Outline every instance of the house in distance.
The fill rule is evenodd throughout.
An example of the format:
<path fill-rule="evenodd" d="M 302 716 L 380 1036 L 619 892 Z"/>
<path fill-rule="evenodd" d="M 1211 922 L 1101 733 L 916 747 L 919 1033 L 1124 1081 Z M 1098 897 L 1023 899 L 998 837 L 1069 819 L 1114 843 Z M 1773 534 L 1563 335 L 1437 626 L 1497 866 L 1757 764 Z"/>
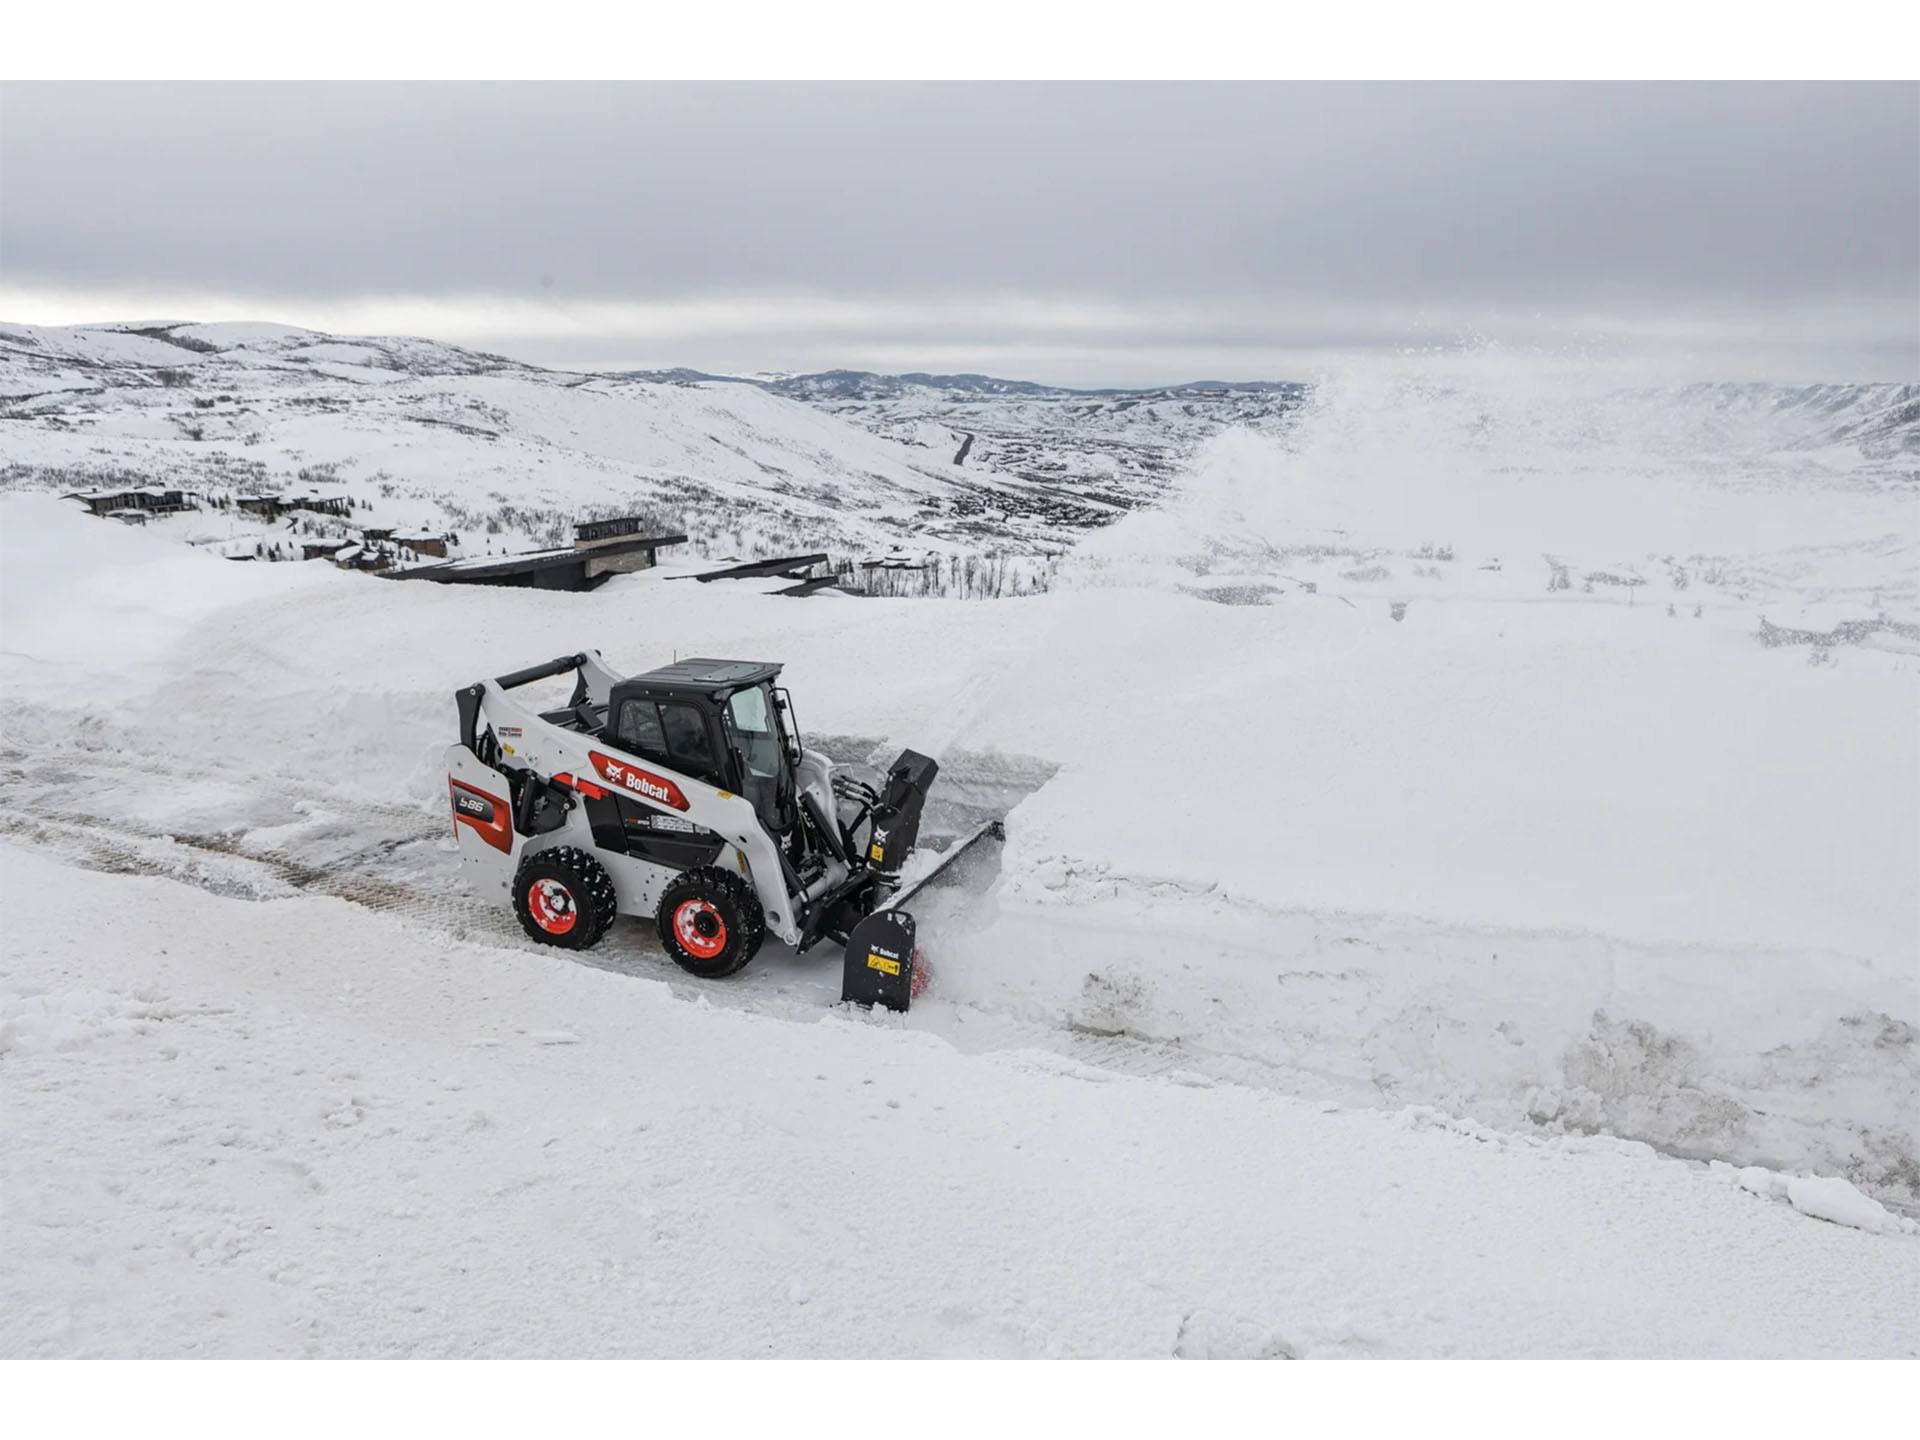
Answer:
<path fill-rule="evenodd" d="M 474 584 L 574 591 L 593 590 L 612 575 L 652 568 L 660 548 L 686 543 L 687 535 L 646 534 L 656 526 L 644 517 L 631 516 L 577 523 L 573 546 L 500 557 L 476 557 L 432 565 L 408 567 L 385 572 L 389 578 L 429 580 L 439 583 Z"/>
<path fill-rule="evenodd" d="M 276 521 L 288 512 L 299 510 L 319 514 L 344 517 L 350 514 L 350 499 L 343 493 L 335 494 L 308 491 L 303 492 L 237 496 L 234 503 L 239 509 L 270 522 Z"/>
<path fill-rule="evenodd" d="M 170 514 L 194 508 L 191 498 L 180 489 L 160 487 L 129 487 L 122 489 L 108 489 L 69 493 L 62 498 L 81 502 L 92 515 L 115 518 L 132 523 L 143 523 L 152 516 Z"/>

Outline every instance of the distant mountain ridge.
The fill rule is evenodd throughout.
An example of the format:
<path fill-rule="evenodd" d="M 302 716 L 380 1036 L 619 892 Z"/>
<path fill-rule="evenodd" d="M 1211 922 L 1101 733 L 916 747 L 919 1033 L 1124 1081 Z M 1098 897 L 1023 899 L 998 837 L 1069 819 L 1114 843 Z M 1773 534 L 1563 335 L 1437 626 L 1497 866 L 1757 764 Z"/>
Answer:
<path fill-rule="evenodd" d="M 633 370 L 613 372 L 624 378 L 660 383 L 744 383 L 795 399 L 892 400 L 915 388 L 984 397 L 1059 398 L 1108 398 L 1126 396 L 1179 396 L 1239 393 L 1303 395 L 1308 388 L 1303 382 L 1262 380 L 1252 381 L 1201 380 L 1149 386 L 1071 387 L 971 373 L 888 372 L 836 369 L 772 378 L 730 375 L 679 367 L 661 370 Z"/>
<path fill-rule="evenodd" d="M 1191 381 L 1159 387 L 1082 389 L 978 374 L 837 369 L 798 375 L 720 375 L 688 367 L 620 372 L 557 370 L 415 336 L 341 336 L 287 325 L 151 320 L 67 327 L 0 324 L 0 484 L 78 488 L 121 482 L 236 491 L 335 479 L 396 525 L 453 529 L 491 545 L 555 543 L 575 520 L 638 509 L 671 518 L 711 554 L 827 549 L 843 554 L 1056 555 L 1130 510 L 1161 505 L 1196 449 L 1229 428 L 1287 434 L 1334 402 L 1338 390 L 1285 381 Z M 1738 383 L 1660 390 L 1654 407 L 1623 391 L 1629 422 L 1673 413 L 1676 439 L 1711 460 L 1761 447 L 1814 454 L 1829 446 L 1874 459 L 1873 483 L 1909 485 L 1920 473 L 1920 384 L 1780 385 Z M 1359 423 L 1392 426 L 1439 403 L 1419 388 Z M 1575 429 L 1609 424 L 1604 398 L 1551 419 Z"/>

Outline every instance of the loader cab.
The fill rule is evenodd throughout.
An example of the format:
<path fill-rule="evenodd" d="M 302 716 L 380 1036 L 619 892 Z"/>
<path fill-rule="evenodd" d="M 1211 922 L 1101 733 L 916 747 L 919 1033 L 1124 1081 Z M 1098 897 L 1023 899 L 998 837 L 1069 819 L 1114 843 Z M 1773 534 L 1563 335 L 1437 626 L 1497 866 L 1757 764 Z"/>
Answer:
<path fill-rule="evenodd" d="M 785 835 L 797 821 L 795 768 L 800 752 L 783 693 L 776 688 L 779 664 L 698 658 L 682 661 L 620 681 L 612 687 L 607 718 L 606 739 L 633 754 L 749 799 L 770 834 Z"/>

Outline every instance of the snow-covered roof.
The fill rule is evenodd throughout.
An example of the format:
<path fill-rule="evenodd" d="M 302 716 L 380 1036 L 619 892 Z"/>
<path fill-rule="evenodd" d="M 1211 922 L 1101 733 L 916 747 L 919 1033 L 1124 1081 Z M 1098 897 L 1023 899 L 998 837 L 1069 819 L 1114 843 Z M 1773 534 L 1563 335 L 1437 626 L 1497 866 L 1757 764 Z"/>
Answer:
<path fill-rule="evenodd" d="M 67 493 L 63 498 L 89 502 L 114 498 L 127 495 L 144 495 L 155 498 L 163 498 L 168 495 L 184 493 L 177 487 L 139 486 L 123 487 Z"/>

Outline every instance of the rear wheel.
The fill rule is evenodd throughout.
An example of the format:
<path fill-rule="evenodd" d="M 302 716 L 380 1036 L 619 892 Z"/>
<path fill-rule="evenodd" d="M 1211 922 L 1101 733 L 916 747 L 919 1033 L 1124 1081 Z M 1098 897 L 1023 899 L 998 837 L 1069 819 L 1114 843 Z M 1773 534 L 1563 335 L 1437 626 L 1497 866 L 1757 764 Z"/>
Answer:
<path fill-rule="evenodd" d="M 576 950 L 589 948 L 600 940 L 617 916 L 617 900 L 612 881 L 595 857 L 576 847 L 562 846 L 536 853 L 523 862 L 516 875 L 513 887 L 514 910 L 527 934 L 538 942 Z"/>
<path fill-rule="evenodd" d="M 663 949 L 680 967 L 700 977 L 716 978 L 732 974 L 747 964 L 758 950 L 764 934 L 764 914 L 757 896 L 743 876 L 710 865 L 685 871 L 665 887 L 655 916 Z"/>

